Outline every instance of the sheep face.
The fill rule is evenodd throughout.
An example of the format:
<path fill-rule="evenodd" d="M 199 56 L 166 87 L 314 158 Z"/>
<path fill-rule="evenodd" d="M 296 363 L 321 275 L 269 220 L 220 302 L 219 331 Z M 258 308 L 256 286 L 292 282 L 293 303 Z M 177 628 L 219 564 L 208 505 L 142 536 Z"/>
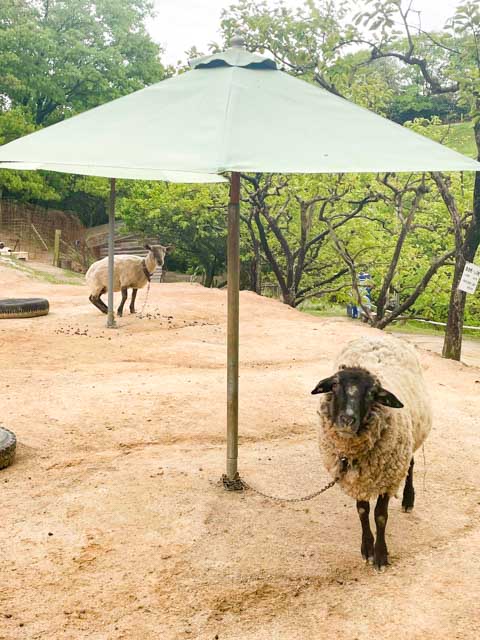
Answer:
<path fill-rule="evenodd" d="M 394 394 L 382 388 L 378 380 L 367 371 L 360 368 L 343 368 L 331 377 L 321 380 L 313 390 L 311 394 L 331 393 L 329 408 L 329 416 L 339 433 L 347 437 L 354 436 L 362 431 L 362 427 L 366 424 L 375 404 L 379 404 L 394 408 L 400 408 L 404 405 L 396 398 Z"/>
<path fill-rule="evenodd" d="M 159 244 L 152 245 L 146 244 L 145 248 L 153 253 L 156 262 L 159 267 L 162 267 L 164 263 L 165 255 L 171 252 L 172 248 L 170 245 L 166 246 Z"/>

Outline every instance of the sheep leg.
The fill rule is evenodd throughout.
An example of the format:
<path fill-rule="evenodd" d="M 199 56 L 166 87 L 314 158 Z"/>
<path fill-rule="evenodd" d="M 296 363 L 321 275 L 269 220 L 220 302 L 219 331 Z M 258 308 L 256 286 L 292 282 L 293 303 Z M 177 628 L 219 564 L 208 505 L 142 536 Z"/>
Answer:
<path fill-rule="evenodd" d="M 378 570 L 382 570 L 388 563 L 388 553 L 385 538 L 385 530 L 388 518 L 388 514 L 389 494 L 383 494 L 378 497 L 374 513 L 376 526 L 376 537 L 374 551 L 374 565 Z"/>
<path fill-rule="evenodd" d="M 369 517 L 370 509 L 370 505 L 368 501 L 358 501 L 358 499 L 356 504 L 362 527 L 362 534 L 361 553 L 363 558 L 366 562 L 373 563 L 374 555 L 374 537 L 371 531 Z"/>
<path fill-rule="evenodd" d="M 414 506 L 415 494 L 413 483 L 413 476 L 414 458 L 412 457 L 409 468 L 408 473 L 406 480 L 403 494 L 402 505 L 402 510 L 405 512 L 411 512 Z"/>
<path fill-rule="evenodd" d="M 128 290 L 125 286 L 121 288 L 122 297 L 121 302 L 118 308 L 117 313 L 119 317 L 122 317 L 123 313 L 123 308 L 127 299 L 128 295 Z"/>
<path fill-rule="evenodd" d="M 105 314 L 109 313 L 108 312 L 108 306 L 102 301 L 101 296 L 106 293 L 107 293 L 107 289 L 105 286 L 100 293 L 97 298 L 99 305 L 99 309 Z"/>
<path fill-rule="evenodd" d="M 130 313 L 135 314 L 135 302 L 138 289 L 134 288 L 133 287 L 132 292 L 130 306 Z"/>
<path fill-rule="evenodd" d="M 99 296 L 95 296 L 91 295 L 89 297 L 90 302 L 103 313 L 107 314 L 108 310 L 108 309 Z"/>

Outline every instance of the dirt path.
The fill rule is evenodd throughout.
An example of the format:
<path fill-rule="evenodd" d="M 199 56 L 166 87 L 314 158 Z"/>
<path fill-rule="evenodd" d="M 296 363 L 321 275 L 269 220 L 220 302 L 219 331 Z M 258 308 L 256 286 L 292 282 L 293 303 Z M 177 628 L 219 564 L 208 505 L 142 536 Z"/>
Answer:
<path fill-rule="evenodd" d="M 441 355 L 443 346 L 444 339 L 443 335 L 432 335 L 412 334 L 397 332 L 394 335 L 403 337 L 418 346 L 433 353 Z M 474 366 L 480 369 L 480 341 L 464 338 L 462 342 L 462 362 L 469 366 Z"/>
<path fill-rule="evenodd" d="M 124 317 L 117 331 L 105 330 L 105 319 L 88 303 L 84 287 L 41 283 L 0 266 L 0 297 L 44 295 L 51 301 L 51 315 L 33 320 L 0 320 L 0 355 L 1 423 L 16 431 L 20 443 L 17 463 L 0 473 L 0 640 L 158 640 L 196 639 L 203 640 L 368 640 L 428 640 L 477 639 L 480 635 L 480 399 L 480 369 L 442 360 L 432 352 L 420 351 L 435 410 L 434 428 L 425 449 L 426 469 L 420 454 L 416 468 L 417 504 L 412 515 L 401 514 L 399 502 L 394 499 L 388 524 L 392 566 L 382 575 L 363 565 L 359 551 L 359 525 L 353 502 L 335 488 L 313 502 L 283 506 L 251 495 L 228 494 L 216 484 L 224 468 L 226 293 L 193 285 L 152 285 L 149 318 Z M 316 398 L 308 393 L 320 377 L 330 372 L 330 362 L 338 348 L 351 337 L 372 331 L 364 325 L 311 317 L 250 293 L 241 293 L 241 358 L 240 465 L 242 474 L 254 484 L 281 495 L 302 495 L 327 482 L 316 447 Z"/>

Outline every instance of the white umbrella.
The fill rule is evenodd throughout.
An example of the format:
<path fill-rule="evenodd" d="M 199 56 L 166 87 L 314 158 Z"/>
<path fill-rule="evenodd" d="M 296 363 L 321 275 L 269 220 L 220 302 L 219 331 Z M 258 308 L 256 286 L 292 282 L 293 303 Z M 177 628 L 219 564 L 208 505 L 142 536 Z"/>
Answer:
<path fill-rule="evenodd" d="M 109 250 L 110 266 L 109 305 L 110 323 L 113 324 L 113 219 L 115 178 L 154 179 L 195 182 L 221 181 L 220 173 L 232 172 L 229 211 L 228 268 L 227 481 L 234 485 L 237 477 L 239 273 L 239 210 L 240 172 L 321 173 L 346 172 L 480 170 L 479 163 L 330 93 L 280 71 L 270 58 L 245 52 L 240 38 L 235 38 L 230 50 L 192 61 L 192 70 L 91 110 L 0 147 L 0 166 L 10 168 L 36 168 L 112 177 Z"/>

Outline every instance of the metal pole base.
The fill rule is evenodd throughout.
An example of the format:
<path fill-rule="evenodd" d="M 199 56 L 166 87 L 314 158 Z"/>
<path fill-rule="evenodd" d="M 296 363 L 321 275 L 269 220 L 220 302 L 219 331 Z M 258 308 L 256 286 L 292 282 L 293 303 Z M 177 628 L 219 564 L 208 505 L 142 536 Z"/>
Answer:
<path fill-rule="evenodd" d="M 230 491 L 243 491 L 245 487 L 242 481 L 238 472 L 237 472 L 233 478 L 233 479 L 230 478 L 225 474 L 222 475 L 221 481 L 225 490 Z"/>

